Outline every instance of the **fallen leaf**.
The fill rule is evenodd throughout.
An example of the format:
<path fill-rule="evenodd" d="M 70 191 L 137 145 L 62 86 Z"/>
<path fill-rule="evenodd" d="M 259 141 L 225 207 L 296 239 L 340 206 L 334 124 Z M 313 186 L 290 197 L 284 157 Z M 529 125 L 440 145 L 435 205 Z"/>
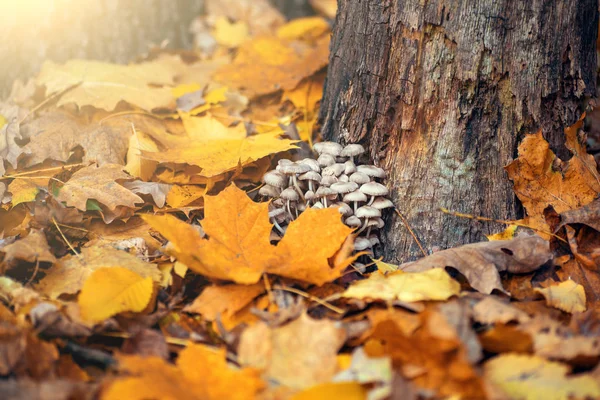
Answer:
<path fill-rule="evenodd" d="M 185 312 L 201 314 L 205 318 L 211 321 L 216 319 L 220 315 L 231 316 L 243 308 L 266 290 L 261 282 L 253 285 L 227 285 L 219 286 L 215 285 L 205 288 L 201 294 L 189 305 L 184 308 Z"/>
<path fill-rule="evenodd" d="M 501 282 L 499 272 L 524 273 L 533 271 L 553 258 L 548 242 L 536 236 L 518 238 L 508 241 L 498 241 L 470 244 L 451 249 L 443 250 L 414 262 L 402 264 L 399 268 L 407 272 L 419 272 L 434 268 L 453 267 L 465 276 L 471 286 L 482 293 L 489 294 L 495 289 L 504 292 Z"/>
<path fill-rule="evenodd" d="M 243 21 L 231 22 L 225 17 L 219 17 L 215 22 L 213 30 L 213 36 L 220 45 L 231 48 L 237 47 L 249 38 L 249 30 L 247 24 Z"/>
<path fill-rule="evenodd" d="M 351 362 L 348 368 L 338 373 L 332 380 L 334 382 L 352 382 L 366 385 L 370 384 L 376 387 L 370 390 L 370 398 L 375 397 L 373 391 L 376 391 L 378 398 L 387 398 L 391 393 L 391 387 L 393 375 L 392 363 L 390 357 L 368 357 L 365 353 L 363 347 L 357 347 L 352 354 Z"/>
<path fill-rule="evenodd" d="M 13 207 L 21 203 L 25 203 L 35 201 L 37 195 L 40 189 L 40 185 L 33 180 L 29 179 L 24 179 L 16 178 L 10 183 L 8 187 L 8 191 L 12 194 L 11 202 Z M 47 187 L 47 178 L 46 183 L 41 185 L 41 187 Z M 2 197 L 0 196 L 0 202 Z"/>
<path fill-rule="evenodd" d="M 343 330 L 337 327 L 335 322 L 326 320 L 318 321 L 311 318 L 304 313 L 298 319 L 282 327 L 270 328 L 264 323 L 260 322 L 245 330 L 242 334 L 238 350 L 238 358 L 243 365 L 248 365 L 262 370 L 265 378 L 272 379 L 282 384 L 293 388 L 302 389 L 308 388 L 317 384 L 329 382 L 336 372 L 337 363 L 336 354 L 343 344 L 346 336 Z"/>
<path fill-rule="evenodd" d="M 316 17 L 297 18 L 278 28 L 276 34 L 278 38 L 286 40 L 314 40 L 330 32 L 330 27 L 328 22 L 324 18 L 316 16 Z"/>
<path fill-rule="evenodd" d="M 218 17 L 223 16 L 235 21 L 242 21 L 248 24 L 252 35 L 256 35 L 270 33 L 279 26 L 285 23 L 286 19 L 268 0 L 207 0 L 205 5 L 207 15 Z"/>
<path fill-rule="evenodd" d="M 32 229 L 27 237 L 16 241 L 15 242 L 0 248 L 0 253 L 4 253 L 3 262 L 10 268 L 18 265 L 19 261 L 24 261 L 30 263 L 34 263 L 39 262 L 53 264 L 56 262 L 55 256 L 51 253 L 45 236 L 42 231 Z"/>
<path fill-rule="evenodd" d="M 83 211 L 87 210 L 88 200 L 94 199 L 108 207 L 109 210 L 113 211 L 119 206 L 134 208 L 136 203 L 143 203 L 143 199 L 133 193 L 117 182 L 133 179 L 124 172 L 122 165 L 107 164 L 99 167 L 95 165 L 83 168 L 76 172 L 71 177 L 60 190 L 57 199 L 64 202 L 68 205 Z"/>
<path fill-rule="evenodd" d="M 190 344 L 179 355 L 176 367 L 157 357 L 119 356 L 119 370 L 128 374 L 113 382 L 102 394 L 101 400 L 120 400 L 124 398 L 134 400 L 157 399 L 162 400 L 181 399 L 214 400 L 223 398 L 244 400 L 251 398 L 262 388 L 263 384 L 255 370 L 248 368 L 238 370 L 234 369 L 227 364 L 224 350 L 214 350 L 200 344 Z"/>
<path fill-rule="evenodd" d="M 99 268 L 117 266 L 129 269 L 144 278 L 149 277 L 155 282 L 161 282 L 161 276 L 160 272 L 155 264 L 147 263 L 132 255 L 124 251 L 117 250 L 111 247 L 94 246 L 92 247 L 83 248 L 78 256 L 69 255 L 61 258 L 57 264 L 47 271 L 46 275 L 38 284 L 36 289 L 53 299 L 57 298 L 62 294 L 74 294 L 81 290 L 84 283 L 93 272 Z"/>
<path fill-rule="evenodd" d="M 370 275 L 367 279 L 354 282 L 342 295 L 343 297 L 350 298 L 382 300 L 390 301 L 395 300 L 406 302 L 413 302 L 427 300 L 446 300 L 451 297 L 460 293 L 460 284 L 454 280 L 442 269 L 437 268 L 420 272 L 406 272 L 398 271 L 389 273 L 385 275 L 376 272 Z"/>
<path fill-rule="evenodd" d="M 328 400 L 333 399 L 356 400 L 367 400 L 367 391 L 361 384 L 354 382 L 338 382 L 336 383 L 325 383 L 316 385 L 292 396 L 289 400 Z"/>
<path fill-rule="evenodd" d="M 172 185 L 155 182 L 145 182 L 137 180 L 136 181 L 124 182 L 123 186 L 128 189 L 132 192 L 138 194 L 146 194 L 151 196 L 155 204 L 160 208 L 164 207 L 166 200 L 167 195 L 171 189 Z"/>
<path fill-rule="evenodd" d="M 5 170 L 4 159 L 15 168 L 17 167 L 17 160 L 23 151 L 16 141 L 22 140 L 19 121 L 25 116 L 27 111 L 16 105 L 2 102 L 0 102 L 0 176 L 4 175 L 6 171 Z"/>
<path fill-rule="evenodd" d="M 126 268 L 116 266 L 111 268 L 104 267 L 96 269 L 85 281 L 78 297 L 78 303 L 80 307 L 82 318 L 90 322 L 96 323 L 119 313 L 127 311 L 142 312 L 148 305 L 153 295 L 153 283 L 150 277 L 145 278 Z"/>
<path fill-rule="evenodd" d="M 529 315 L 523 311 L 504 302 L 498 298 L 493 296 L 487 296 L 473 307 L 473 318 L 478 322 L 482 324 L 492 324 L 499 323 L 506 324 L 515 321 L 520 323 L 529 321 L 530 319 Z"/>
<path fill-rule="evenodd" d="M 50 96 L 72 88 L 61 95 L 57 103 L 57 107 L 70 103 L 74 103 L 81 107 L 89 105 L 109 111 L 114 110 L 118 103 L 123 101 L 148 111 L 153 109 L 174 106 L 174 100 L 169 87 L 157 87 L 173 85 L 173 71 L 156 62 L 126 65 L 122 65 L 90 60 L 71 60 L 62 65 L 47 61 L 43 64 L 36 81 L 38 85 L 46 87 L 46 96 Z"/>
<path fill-rule="evenodd" d="M 155 152 L 159 151 L 158 147 L 154 140 L 148 134 L 135 130 L 129 140 L 129 145 L 127 153 L 127 163 L 124 170 L 134 177 L 136 177 L 146 181 L 151 178 L 158 164 L 157 162 L 145 159 L 142 155 L 142 151 L 151 152 Z"/>
<path fill-rule="evenodd" d="M 582 312 L 586 310 L 586 298 L 584 288 L 571 280 L 567 280 L 556 285 L 552 285 L 545 288 L 535 288 L 535 292 L 542 294 L 545 298 L 548 305 L 559 309 L 569 313 Z"/>
<path fill-rule="evenodd" d="M 499 388 L 511 399 L 523 399 L 532 400 L 536 399 L 559 400 L 570 398 L 596 398 L 600 396 L 600 386 L 595 379 L 584 374 L 570 376 L 568 366 L 557 362 L 552 362 L 536 356 L 509 354 L 497 356 L 484 365 L 486 379 Z"/>

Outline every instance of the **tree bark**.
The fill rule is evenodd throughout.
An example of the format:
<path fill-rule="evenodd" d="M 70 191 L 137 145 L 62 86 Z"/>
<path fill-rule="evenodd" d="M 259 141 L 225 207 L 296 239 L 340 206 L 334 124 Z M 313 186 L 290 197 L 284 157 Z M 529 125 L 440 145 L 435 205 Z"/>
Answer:
<path fill-rule="evenodd" d="M 506 0 L 339 0 L 331 48 L 330 63 L 321 114 L 323 134 L 326 139 L 366 145 L 372 160 L 386 170 L 393 200 L 427 251 L 483 240 L 482 235 L 500 227 L 450 216 L 438 211 L 443 207 L 460 212 L 500 219 L 516 219 L 521 211 L 503 167 L 515 156 L 520 138 L 541 128 L 558 157 L 569 159 L 570 155 L 563 142 L 563 129 L 576 121 L 580 115 L 584 97 L 595 95 L 596 41 L 598 26 L 598 0 L 535 0 L 526 2 Z M 390 214 L 384 231 L 385 254 L 388 260 L 400 262 L 422 255 L 400 218 Z"/>

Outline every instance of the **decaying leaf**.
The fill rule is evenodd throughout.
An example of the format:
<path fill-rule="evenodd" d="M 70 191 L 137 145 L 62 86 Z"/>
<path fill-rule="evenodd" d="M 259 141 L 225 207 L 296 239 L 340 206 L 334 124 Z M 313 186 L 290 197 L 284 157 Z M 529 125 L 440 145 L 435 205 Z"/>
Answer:
<path fill-rule="evenodd" d="M 404 264 L 399 267 L 405 272 L 419 272 L 434 268 L 453 267 L 465 276 L 471 286 L 482 293 L 489 294 L 495 289 L 504 292 L 498 272 L 525 273 L 533 271 L 552 259 L 553 255 L 550 250 L 548 242 L 536 236 L 523 238 L 518 238 L 508 241 L 495 241 L 472 244 L 438 252 L 417 261 Z"/>
<path fill-rule="evenodd" d="M 478 302 L 473 308 L 473 317 L 478 323 L 487 324 L 501 323 L 505 324 L 513 321 L 520 322 L 526 322 L 530 320 L 529 315 L 523 311 L 506 303 L 495 297 L 489 296 Z"/>
<path fill-rule="evenodd" d="M 13 243 L 0 248 L 0 253 L 4 253 L 3 263 L 9 266 L 9 268 L 16 265 L 20 261 L 24 261 L 30 263 L 42 262 L 45 263 L 54 264 L 56 260 L 55 256 L 51 253 L 44 233 L 38 230 L 31 230 L 28 236 Z"/>
<path fill-rule="evenodd" d="M 99 322 L 116 314 L 127 311 L 139 312 L 145 309 L 152 297 L 153 289 L 153 283 L 150 277 L 145 278 L 126 268 L 116 266 L 111 268 L 103 267 L 93 271 L 84 283 L 78 298 L 78 303 L 80 307 L 82 318 L 90 322 Z"/>
<path fill-rule="evenodd" d="M 460 293 L 460 284 L 452 279 L 443 269 L 431 269 L 423 272 L 406 272 L 400 271 L 392 272 L 386 275 L 379 273 L 374 273 L 370 275 L 368 279 L 355 282 L 343 293 L 343 297 L 364 299 L 385 300 L 389 301 L 393 300 L 397 300 L 405 302 L 410 302 L 426 300 L 445 300 Z"/>
<path fill-rule="evenodd" d="M 345 332 L 333 322 L 328 320 L 318 321 L 309 317 L 304 313 L 296 320 L 282 327 L 270 328 L 264 323 L 257 323 L 243 332 L 237 354 L 242 365 L 248 365 L 263 370 L 264 378 L 273 379 L 284 385 L 300 389 L 307 388 L 313 385 L 330 381 L 336 371 L 336 355 L 345 340 Z"/>
<path fill-rule="evenodd" d="M 536 288 L 535 291 L 543 295 L 546 299 L 548 305 L 555 307 L 569 313 L 582 312 L 586 310 L 586 298 L 584 288 L 580 285 L 571 280 L 567 280 L 556 285 L 552 285 L 546 288 Z"/>
<path fill-rule="evenodd" d="M 534 356 L 511 354 L 497 356 L 485 364 L 485 376 L 491 383 L 499 388 L 511 399 L 523 399 L 530 400 L 537 399 L 560 400 L 570 398 L 596 398 L 600 396 L 600 386 L 596 380 L 589 376 L 567 376 L 569 372 L 569 366 L 560 363 L 548 361 L 540 357 Z"/>

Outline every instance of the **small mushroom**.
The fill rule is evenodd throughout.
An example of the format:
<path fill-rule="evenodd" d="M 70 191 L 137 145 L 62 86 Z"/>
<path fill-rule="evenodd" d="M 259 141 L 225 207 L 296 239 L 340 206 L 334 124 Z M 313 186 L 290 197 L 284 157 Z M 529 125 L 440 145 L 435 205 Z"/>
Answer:
<path fill-rule="evenodd" d="M 320 182 L 321 186 L 325 186 L 328 187 L 337 182 L 338 182 L 338 179 L 336 177 L 332 176 L 323 176 Z"/>
<path fill-rule="evenodd" d="M 315 193 L 313 191 L 309 190 L 304 194 L 305 200 L 307 201 L 307 205 L 312 200 L 315 198 Z"/>
<path fill-rule="evenodd" d="M 366 174 L 357 171 L 350 175 L 349 180 L 350 181 L 354 182 L 360 185 L 365 184 L 371 181 L 371 178 Z"/>
<path fill-rule="evenodd" d="M 373 207 L 381 210 L 387 208 L 393 208 L 394 206 L 393 202 L 390 200 L 384 197 L 376 197 L 372 203 L 371 206 Z"/>
<path fill-rule="evenodd" d="M 259 189 L 259 195 L 262 196 L 272 198 L 278 197 L 280 193 L 279 194 L 279 189 L 273 186 L 266 184 Z"/>
<path fill-rule="evenodd" d="M 338 208 L 338 211 L 343 215 L 341 216 L 347 217 L 351 216 L 353 213 L 352 209 L 345 203 L 341 202 L 337 202 L 337 203 L 331 205 L 330 207 Z"/>
<path fill-rule="evenodd" d="M 349 182 L 349 178 L 348 175 L 344 174 L 343 174 L 338 177 L 339 182 Z"/>
<path fill-rule="evenodd" d="M 286 188 L 288 184 L 288 180 L 286 176 L 282 173 L 276 170 L 272 170 L 267 172 L 263 177 L 263 180 L 266 184 L 282 189 Z"/>
<path fill-rule="evenodd" d="M 276 168 L 277 171 L 280 171 L 282 166 L 293 164 L 294 162 L 288 159 L 280 159 Z"/>
<path fill-rule="evenodd" d="M 311 170 L 299 176 L 298 179 L 302 181 L 308 181 L 308 186 L 310 191 L 314 192 L 316 190 L 313 182 L 317 183 L 321 181 L 321 175 L 317 172 Z"/>
<path fill-rule="evenodd" d="M 319 164 L 317 160 L 310 158 L 306 158 L 302 160 L 301 159 L 300 163 L 308 165 L 311 169 L 313 171 L 320 173 L 321 169 Z"/>
<path fill-rule="evenodd" d="M 297 191 L 300 196 L 304 196 L 302 192 L 298 185 L 296 175 L 305 173 L 309 171 L 310 167 L 305 164 L 292 163 L 287 165 L 281 166 L 280 171 L 282 173 L 289 177 L 290 181 L 290 186 L 293 186 Z"/>
<path fill-rule="evenodd" d="M 287 209 L 290 216 L 293 220 L 293 213 L 292 215 L 291 210 L 290 203 L 293 201 L 298 201 L 300 197 L 299 196 L 297 192 L 291 187 L 287 188 L 281 192 L 280 197 L 285 200 L 286 200 Z M 296 217 L 298 217 L 297 210 L 296 208 Z"/>
<path fill-rule="evenodd" d="M 344 162 L 345 170 L 344 169 L 344 174 L 349 175 L 353 174 L 357 170 L 355 165 L 353 161 L 349 160 Z"/>
<path fill-rule="evenodd" d="M 311 208 L 318 209 L 323 209 L 324 207 L 324 206 L 320 201 L 316 201 L 318 202 L 315 202 Z"/>
<path fill-rule="evenodd" d="M 332 165 L 336 163 L 335 157 L 329 154 L 323 154 L 319 156 L 317 160 L 319 165 L 322 167 L 326 167 Z"/>
<path fill-rule="evenodd" d="M 341 145 L 335 142 L 326 141 L 324 142 L 317 143 L 313 145 L 313 149 L 320 155 L 325 154 L 329 154 L 333 156 L 339 156 L 343 149 Z"/>
<path fill-rule="evenodd" d="M 327 202 L 328 196 L 337 195 L 337 193 L 328 187 L 324 186 L 320 186 L 315 193 L 316 197 L 320 198 L 323 200 L 323 204 L 326 209 L 328 207 Z"/>
<path fill-rule="evenodd" d="M 358 189 L 358 185 L 356 183 L 352 182 L 336 182 L 331 185 L 330 188 L 332 190 L 338 194 L 342 195 L 342 196 L 346 194 L 354 191 Z"/>
<path fill-rule="evenodd" d="M 381 211 L 373 207 L 367 205 L 359 208 L 355 211 L 355 215 L 360 218 L 364 218 L 365 220 L 362 227 L 361 228 L 358 232 L 358 233 L 362 232 L 365 228 L 367 228 L 369 220 L 373 218 L 381 217 Z"/>
<path fill-rule="evenodd" d="M 371 165 L 361 165 L 357 166 L 357 171 L 360 172 L 364 173 L 369 176 L 376 178 L 385 178 L 386 174 L 384 170 L 381 168 Z"/>
<path fill-rule="evenodd" d="M 346 165 L 337 163 L 326 167 L 322 170 L 322 175 L 325 176 L 333 176 L 337 177 L 343 174 L 345 170 L 345 166 Z"/>
<path fill-rule="evenodd" d="M 359 144 L 347 144 L 343 149 L 340 154 L 342 156 L 350 158 L 350 162 L 351 160 L 354 164 L 354 157 L 362 154 L 366 151 L 365 150 L 363 146 Z"/>
<path fill-rule="evenodd" d="M 353 202 L 354 204 L 354 210 L 356 213 L 356 211 L 358 207 L 358 202 L 365 202 L 368 200 L 367 195 L 362 192 L 359 190 L 355 190 L 355 191 L 345 194 L 343 198 L 343 201 L 347 203 Z"/>
<path fill-rule="evenodd" d="M 368 204 L 370 205 L 374 201 L 375 197 L 387 195 L 389 191 L 385 186 L 379 183 L 375 182 L 369 182 L 361 186 L 359 190 L 367 195 L 372 196 Z"/>
<path fill-rule="evenodd" d="M 380 244 L 380 240 L 378 238 L 375 234 L 368 236 L 368 239 L 371 243 L 372 247 L 376 246 L 376 245 Z"/>
<path fill-rule="evenodd" d="M 279 232 L 283 234 L 285 233 L 285 231 L 279 224 L 277 220 L 279 216 L 285 213 L 285 210 L 281 208 L 276 208 L 269 212 L 269 218 Z"/>
<path fill-rule="evenodd" d="M 372 247 L 371 243 L 368 238 L 362 237 L 356 237 L 354 243 L 354 250 L 357 251 L 362 251 L 368 249 Z"/>

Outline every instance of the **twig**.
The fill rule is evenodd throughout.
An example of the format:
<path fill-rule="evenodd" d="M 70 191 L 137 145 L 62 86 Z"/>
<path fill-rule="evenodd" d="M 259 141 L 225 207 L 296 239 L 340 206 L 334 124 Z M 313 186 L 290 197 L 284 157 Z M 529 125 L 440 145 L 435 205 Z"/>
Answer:
<path fill-rule="evenodd" d="M 428 255 L 426 251 L 425 251 L 421 243 L 410 226 L 406 220 L 396 207 L 393 208 L 396 213 L 400 218 L 412 237 L 424 256 L 425 257 L 429 256 Z"/>
<path fill-rule="evenodd" d="M 340 308 L 333 305 L 323 300 L 297 289 L 285 286 L 279 285 L 274 285 L 273 287 L 274 289 L 287 291 L 304 297 L 321 305 L 339 314 L 343 314 L 346 312 Z"/>
<path fill-rule="evenodd" d="M 44 169 L 35 170 L 22 172 L 17 174 L 6 175 L 2 176 L 2 179 L 11 179 L 21 177 L 24 175 L 28 175 L 33 174 L 40 172 L 45 172 L 54 170 L 58 170 L 68 168 L 75 167 L 83 165 L 83 163 L 79 163 L 75 164 L 71 164 L 62 166 L 46 168 Z M 35 178 L 37 177 L 32 177 Z"/>
<path fill-rule="evenodd" d="M 32 275 L 29 279 L 25 284 L 24 286 L 26 287 L 29 286 L 36 276 L 39 270 L 39 260 L 40 259 L 36 258 L 36 263 L 34 271 Z"/>
<path fill-rule="evenodd" d="M 37 111 L 45 105 L 57 97 L 61 96 L 62 95 L 72 89 L 82 84 L 84 82 L 82 81 L 73 84 L 59 92 L 55 93 L 49 97 L 44 100 L 27 113 L 18 123 L 19 125 L 23 123 L 28 117 Z"/>
<path fill-rule="evenodd" d="M 73 253 L 79 257 L 81 257 L 81 256 L 75 249 L 72 245 L 67 239 L 58 225 L 58 224 L 53 216 L 52 219 L 52 221 L 60 234 L 62 238 L 69 247 L 73 252 Z"/>
<path fill-rule="evenodd" d="M 486 222 L 492 222 L 499 223 L 507 225 L 513 225 L 526 228 L 554 237 L 559 240 L 563 242 L 569 244 L 566 240 L 560 237 L 553 233 L 540 229 L 516 221 L 493 219 L 494 218 L 483 217 L 451 211 L 445 208 L 440 208 L 441 211 L 449 215 L 455 216 L 461 218 L 476 220 Z"/>

